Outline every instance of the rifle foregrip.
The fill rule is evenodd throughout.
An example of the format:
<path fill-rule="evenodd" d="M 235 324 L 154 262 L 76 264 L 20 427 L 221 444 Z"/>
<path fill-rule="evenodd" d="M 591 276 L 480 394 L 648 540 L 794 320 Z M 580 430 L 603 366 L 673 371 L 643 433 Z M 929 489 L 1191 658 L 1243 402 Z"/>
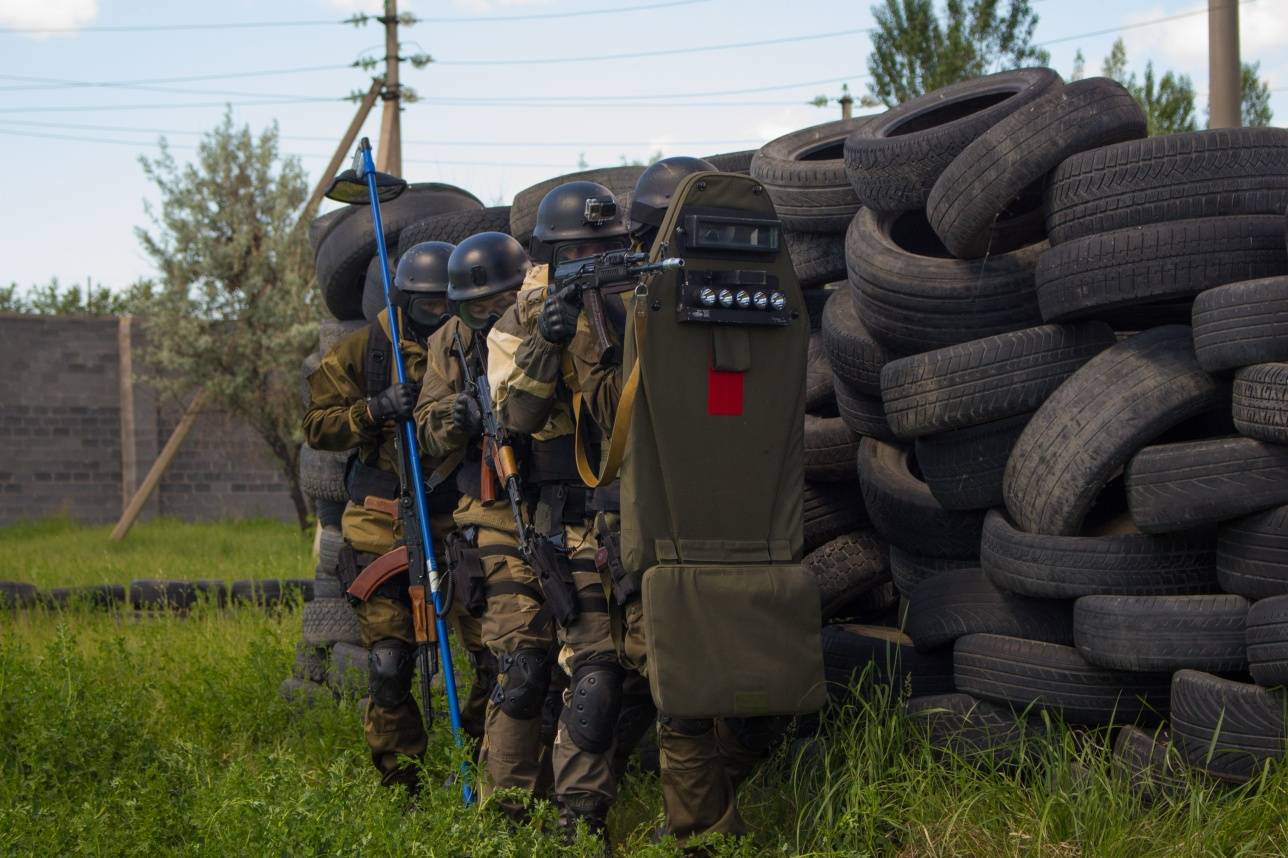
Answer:
<path fill-rule="evenodd" d="M 519 474 L 519 469 L 515 452 L 511 446 L 507 445 L 496 449 L 495 464 L 497 468 L 497 475 L 503 484 Z"/>
<path fill-rule="evenodd" d="M 413 585 L 408 588 L 415 638 L 418 644 L 437 644 L 434 608 L 432 601 L 427 599 L 424 585 Z"/>

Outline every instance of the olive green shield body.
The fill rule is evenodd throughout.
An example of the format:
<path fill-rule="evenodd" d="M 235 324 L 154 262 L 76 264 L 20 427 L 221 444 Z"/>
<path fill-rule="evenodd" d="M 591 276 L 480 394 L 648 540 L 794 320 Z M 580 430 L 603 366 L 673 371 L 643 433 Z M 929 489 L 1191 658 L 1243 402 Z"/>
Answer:
<path fill-rule="evenodd" d="M 641 580 L 650 687 L 658 709 L 676 717 L 784 715 L 817 710 L 825 700 L 817 590 L 812 577 L 799 563 L 802 551 L 804 380 L 809 330 L 803 300 L 771 201 L 762 186 L 748 176 L 700 172 L 685 179 L 676 192 L 651 252 L 651 258 L 683 257 L 685 268 L 659 272 L 637 293 L 628 327 L 624 364 L 637 360 L 640 378 L 621 470 L 621 533 L 623 565 Z M 703 287 L 765 297 L 764 307 L 704 303 Z"/>

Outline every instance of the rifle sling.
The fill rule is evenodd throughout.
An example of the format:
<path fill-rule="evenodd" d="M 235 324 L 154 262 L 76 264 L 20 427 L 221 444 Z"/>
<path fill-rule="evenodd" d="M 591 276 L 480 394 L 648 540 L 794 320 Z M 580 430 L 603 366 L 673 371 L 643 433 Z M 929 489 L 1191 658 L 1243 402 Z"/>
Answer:
<path fill-rule="evenodd" d="M 640 382 L 640 363 L 637 350 L 642 347 L 647 316 L 641 299 L 637 298 L 634 316 L 634 328 L 637 354 L 628 376 L 622 388 L 610 435 L 608 453 L 598 474 L 588 461 L 581 428 L 583 411 L 583 396 L 579 390 L 573 394 L 573 411 L 576 424 L 575 437 L 575 452 L 578 471 L 584 483 L 592 489 L 612 482 L 617 478 L 624 454 Z"/>

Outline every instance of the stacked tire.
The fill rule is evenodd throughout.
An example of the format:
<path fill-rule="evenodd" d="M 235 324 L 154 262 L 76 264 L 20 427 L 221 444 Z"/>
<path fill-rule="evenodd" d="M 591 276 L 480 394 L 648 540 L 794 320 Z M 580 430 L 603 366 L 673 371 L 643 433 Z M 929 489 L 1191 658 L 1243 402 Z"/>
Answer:
<path fill-rule="evenodd" d="M 1028 69 L 955 84 L 888 111 L 851 132 L 844 155 L 860 208 L 847 234 L 850 289 L 828 301 L 822 331 L 840 414 L 857 434 L 860 489 L 874 530 L 889 543 L 892 579 L 906 601 L 903 630 L 920 657 L 951 654 L 952 684 L 909 703 L 937 743 L 1005 759 L 1018 741 L 1040 729 L 1043 710 L 1084 726 L 1123 725 L 1119 757 L 1135 766 L 1186 763 L 1228 780 L 1245 779 L 1284 748 L 1284 697 L 1271 687 L 1288 681 L 1288 452 L 1288 254 L 1284 239 L 1288 186 L 1288 130 L 1224 130 L 1146 139 L 1143 113 L 1121 86 L 1100 78 L 1065 84 L 1050 70 Z M 1173 747 L 1158 729 L 1170 715 Z"/>

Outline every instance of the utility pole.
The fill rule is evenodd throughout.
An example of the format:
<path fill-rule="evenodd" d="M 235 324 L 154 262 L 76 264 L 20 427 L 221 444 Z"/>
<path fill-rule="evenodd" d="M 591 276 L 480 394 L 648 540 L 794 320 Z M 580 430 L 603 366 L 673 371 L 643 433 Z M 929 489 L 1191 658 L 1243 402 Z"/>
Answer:
<path fill-rule="evenodd" d="M 1210 108 L 1209 123 L 1211 128 L 1236 128 L 1241 126 L 1242 67 L 1240 56 L 1238 0 L 1208 0 L 1209 48 L 1209 80 Z"/>
<path fill-rule="evenodd" d="M 853 99 L 848 89 L 848 84 L 843 84 L 843 93 L 839 100 L 841 107 L 843 120 L 850 120 L 852 116 Z"/>
<path fill-rule="evenodd" d="M 383 16 L 378 19 L 385 26 L 385 87 L 381 95 L 383 106 L 377 160 L 377 170 L 397 176 L 402 176 L 400 112 L 399 53 L 397 0 L 385 0 Z"/>

